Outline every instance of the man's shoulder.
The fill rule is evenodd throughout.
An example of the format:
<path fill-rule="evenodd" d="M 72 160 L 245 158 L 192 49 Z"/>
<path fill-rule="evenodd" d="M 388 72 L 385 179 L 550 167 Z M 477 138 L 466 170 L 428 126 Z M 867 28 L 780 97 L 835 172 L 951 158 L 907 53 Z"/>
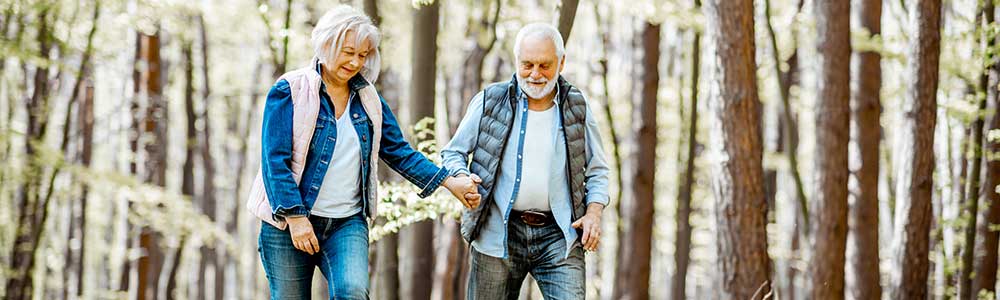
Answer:
<path fill-rule="evenodd" d="M 499 94 L 505 93 L 510 87 L 510 81 L 501 81 L 500 82 L 496 82 L 488 84 L 483 90 L 483 93 L 488 96 L 493 96 Z"/>

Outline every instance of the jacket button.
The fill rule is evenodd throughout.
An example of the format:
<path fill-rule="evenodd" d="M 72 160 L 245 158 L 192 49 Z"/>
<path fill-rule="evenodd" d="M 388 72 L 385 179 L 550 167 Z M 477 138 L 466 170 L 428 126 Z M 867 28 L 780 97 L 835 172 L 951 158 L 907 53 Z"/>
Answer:
<path fill-rule="evenodd" d="M 355 118 L 355 119 L 359 117 L 359 114 L 355 113 L 354 115 L 353 113 L 353 118 Z"/>

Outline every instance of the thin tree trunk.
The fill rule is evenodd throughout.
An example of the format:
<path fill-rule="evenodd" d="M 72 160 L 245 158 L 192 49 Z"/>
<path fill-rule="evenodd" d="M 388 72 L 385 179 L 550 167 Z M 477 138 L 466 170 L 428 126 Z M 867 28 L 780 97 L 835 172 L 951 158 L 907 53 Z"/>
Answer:
<path fill-rule="evenodd" d="M 559 7 L 558 29 L 563 39 L 565 45 L 568 41 L 574 21 L 579 2 L 578 0 L 561 0 Z"/>
<path fill-rule="evenodd" d="M 679 192 L 676 217 L 677 223 L 674 262 L 675 260 L 675 271 L 672 279 L 670 297 L 677 300 L 686 299 L 686 280 L 688 267 L 690 260 L 692 226 L 690 222 L 692 193 L 694 182 L 696 151 L 698 144 L 697 140 L 698 114 L 698 97 L 700 76 L 701 34 L 695 30 L 692 51 L 692 66 L 690 114 L 688 129 L 687 159 L 682 183 Z M 696 0 L 696 5 L 700 7 L 700 1 Z"/>
<path fill-rule="evenodd" d="M 184 84 L 183 88 L 184 108 L 186 119 L 186 131 L 184 147 L 185 151 L 185 158 L 182 168 L 182 180 L 181 191 L 184 196 L 188 198 L 180 201 L 190 201 L 195 202 L 195 164 L 196 154 L 195 150 L 198 145 L 196 123 L 198 118 L 195 112 L 194 103 L 194 81 L 193 66 L 192 41 L 184 40 L 181 46 L 181 55 L 183 71 Z M 177 280 L 177 271 L 179 267 L 184 248 L 183 246 L 187 239 L 185 236 L 181 236 L 181 243 L 179 247 L 175 249 L 173 263 L 170 268 L 166 292 L 168 299 L 174 299 L 174 294 L 179 292 L 175 291 Z M 201 280 L 198 285 L 203 285 L 205 280 Z M 199 286 L 200 291 L 204 286 Z M 203 296 L 199 299 L 205 299 Z"/>
<path fill-rule="evenodd" d="M 959 299 L 975 299 L 976 291 L 973 286 L 974 270 L 973 264 L 976 241 L 978 212 L 979 208 L 980 177 L 981 173 L 984 118 L 983 113 L 986 109 L 987 99 L 982 99 L 979 103 L 976 118 L 972 123 L 970 129 L 968 148 L 968 160 L 968 170 L 966 174 L 965 191 L 965 197 L 961 198 L 963 202 L 963 219 L 967 218 L 968 222 L 964 229 L 964 245 L 961 249 L 961 259 L 958 285 Z M 992 0 L 987 0 L 982 8 L 981 17 L 987 26 L 993 25 L 994 17 L 994 8 Z M 980 75 L 980 88 L 989 90 L 989 68 Z M 993 39 L 984 33 L 983 47 L 994 47 Z"/>
<path fill-rule="evenodd" d="M 762 147 L 760 125 L 760 103 L 757 90 L 753 21 L 753 0 L 710 0 L 705 7 L 705 14 L 708 21 L 708 31 L 716 44 L 713 62 L 715 72 L 712 83 L 718 86 L 712 90 L 709 97 L 716 124 L 711 135 L 713 150 L 726 159 L 719 164 L 715 178 L 714 191 L 716 201 L 717 247 L 717 264 L 720 277 L 717 290 L 723 299 L 762 299 L 771 292 L 771 263 L 767 253 L 766 218 L 766 199 L 762 187 Z"/>
<path fill-rule="evenodd" d="M 897 211 L 902 213 L 895 223 L 896 241 L 893 288 L 892 295 L 894 299 L 926 299 L 929 257 L 929 231 L 932 221 L 931 203 L 932 199 L 934 158 L 933 148 L 936 119 L 936 95 L 939 69 L 941 0 L 918 0 L 914 2 L 912 21 L 917 27 L 912 46 L 912 54 L 909 67 L 912 77 L 908 88 L 910 92 L 909 99 L 904 105 L 905 116 L 901 134 L 899 174 L 896 190 Z"/>
<path fill-rule="evenodd" d="M 18 216 L 13 246 L 8 266 L 12 271 L 7 278 L 5 299 L 18 300 L 32 299 L 34 286 L 34 269 L 37 253 L 48 212 L 47 205 L 39 194 L 39 188 L 42 165 L 36 156 L 38 151 L 36 144 L 43 143 L 47 124 L 45 115 L 49 112 L 48 97 L 49 69 L 40 67 L 35 69 L 33 91 L 25 106 L 27 117 L 25 152 L 27 162 L 24 182 L 21 186 L 15 202 L 26 209 Z M 41 10 L 38 16 L 39 25 L 38 29 L 39 57 L 49 58 L 52 40 L 48 14 L 53 4 L 41 4 Z"/>
<path fill-rule="evenodd" d="M 880 299 L 882 293 L 879 269 L 879 237 L 878 233 L 879 215 L 878 181 L 879 171 L 879 145 L 881 137 L 880 115 L 881 111 L 880 98 L 881 78 L 880 53 L 873 51 L 858 52 L 859 65 L 856 74 L 859 86 L 855 92 L 852 116 L 855 126 L 857 153 L 861 160 L 861 164 L 853 173 L 858 183 L 853 192 L 856 203 L 850 209 L 850 230 L 856 253 L 852 258 L 851 264 L 853 269 L 856 286 L 849 289 L 856 299 Z M 866 0 L 861 2 L 860 13 L 861 24 L 873 36 L 881 34 L 881 0 Z"/>
<path fill-rule="evenodd" d="M 790 91 L 792 86 L 798 84 L 799 78 L 798 57 L 797 44 L 793 49 L 792 55 L 783 63 L 789 66 L 787 71 L 782 71 L 780 67 L 782 63 L 778 52 L 777 39 L 774 28 L 771 22 L 771 11 L 770 0 L 765 0 L 765 20 L 770 36 L 772 55 L 774 65 L 778 74 L 779 90 L 782 102 L 781 119 L 784 140 L 781 143 L 788 147 L 784 151 L 789 163 L 789 173 L 794 180 L 800 216 L 807 227 L 809 220 L 808 207 L 803 180 L 799 172 L 797 152 L 798 140 L 798 124 L 792 113 L 790 101 Z M 797 12 L 801 10 L 805 0 L 798 0 L 797 5 Z M 794 38 L 792 43 L 797 43 Z"/>
<path fill-rule="evenodd" d="M 996 292 L 997 271 L 998 231 L 994 229 L 1000 224 L 1000 194 L 997 193 L 996 188 L 1000 183 L 1000 141 L 993 139 L 987 139 L 982 149 L 985 167 L 985 173 L 979 190 L 985 206 L 979 213 L 981 221 L 976 225 L 978 233 L 982 238 L 975 240 L 974 271 L 971 296 L 975 296 L 982 292 Z M 995 113 L 987 115 L 987 132 L 1000 129 L 1000 119 L 995 112 L 1000 111 L 1000 92 L 997 87 L 1000 83 L 1000 64 L 993 60 L 988 66 L 988 83 L 984 85 L 986 94 L 987 110 Z M 986 13 L 993 15 L 994 8 L 990 0 L 985 2 L 989 5 Z M 992 49 L 997 46 L 996 40 L 992 39 L 987 46 Z"/>
<path fill-rule="evenodd" d="M 812 282 L 811 299 L 844 299 L 844 272 L 848 206 L 847 199 L 848 163 L 850 78 L 850 64 L 843 62 L 850 61 L 850 2 L 838 0 L 825 0 L 815 2 L 817 25 L 819 58 L 821 62 L 818 81 L 819 95 L 816 117 L 817 121 L 816 188 L 814 195 L 813 210 L 816 215 L 814 225 L 814 250 L 809 268 Z"/>
<path fill-rule="evenodd" d="M 144 150 L 147 154 L 145 181 L 151 184 L 159 186 L 165 186 L 166 180 L 167 111 L 166 102 L 163 98 L 160 52 L 160 37 L 158 32 L 152 35 L 142 34 L 143 52 L 143 59 L 148 67 L 142 73 L 143 89 L 148 100 L 148 105 L 142 127 L 143 134 L 152 138 L 144 145 Z M 141 248 L 146 254 L 138 260 L 139 274 L 139 300 L 143 300 L 148 298 L 155 299 L 159 292 L 158 282 L 163 265 L 164 257 L 159 245 L 160 234 L 147 227 L 142 227 L 139 240 Z"/>
<path fill-rule="evenodd" d="M 472 49 L 470 49 L 464 60 L 461 79 L 461 93 L 459 98 L 448 97 L 452 98 L 448 105 L 448 117 L 450 132 L 455 133 L 469 102 L 482 88 L 482 74 L 483 64 L 486 56 L 492 49 L 496 41 L 496 24 L 499 18 L 499 13 L 502 5 L 502 1 L 491 1 L 484 4 L 481 8 L 480 17 L 478 21 L 470 19 L 468 32 L 467 36 L 475 41 Z M 490 8 L 495 5 L 495 9 L 491 13 Z"/>
<path fill-rule="evenodd" d="M 649 299 L 649 284 L 654 208 L 654 194 L 655 168 L 635 168 L 633 175 L 633 203 L 627 206 L 627 225 L 620 247 L 623 247 L 624 254 L 618 267 L 615 289 L 613 293 L 615 299 Z M 634 107 L 632 114 L 634 120 L 638 122 L 637 145 L 633 158 L 636 165 L 656 166 L 657 127 L 656 114 L 657 90 L 659 85 L 660 29 L 660 25 L 647 22 L 642 33 L 643 55 L 642 65 L 645 66 L 641 77 L 642 87 L 638 105 Z"/>
<path fill-rule="evenodd" d="M 411 63 L 412 67 L 410 97 L 410 122 L 415 123 L 426 117 L 434 118 L 437 50 L 437 38 L 439 27 L 439 15 L 440 1 L 435 1 L 430 4 L 420 6 L 414 10 L 413 39 Z M 401 230 L 407 255 L 403 260 L 401 279 L 402 295 L 404 299 L 430 299 L 433 283 L 432 277 L 434 262 L 434 246 L 433 242 L 434 230 L 434 223 L 431 219 L 412 224 Z"/>
<path fill-rule="evenodd" d="M 129 138 L 129 145 L 131 157 L 129 164 L 129 174 L 135 176 L 139 176 L 138 171 L 139 153 L 139 138 L 142 133 L 140 122 L 141 118 L 140 96 L 142 75 L 139 67 L 143 59 L 142 53 L 143 49 L 142 40 L 142 34 L 137 32 L 135 38 L 135 43 L 134 56 L 132 64 L 132 75 L 133 91 L 129 109 L 131 118 Z M 118 290 L 122 292 L 128 292 L 131 282 L 132 265 L 135 263 L 130 258 L 126 257 L 123 263 L 121 275 Z M 131 250 L 134 245 L 134 235 L 132 226 L 127 217 L 128 211 L 131 211 L 132 202 L 127 202 L 127 210 L 121 214 L 126 216 L 122 218 L 125 228 L 125 248 L 126 252 Z"/>
<path fill-rule="evenodd" d="M 81 162 L 84 167 L 89 168 L 91 164 L 93 150 L 94 126 L 94 87 L 92 79 L 92 74 L 90 71 L 87 76 L 84 92 L 83 101 L 80 106 L 78 120 L 81 131 Z M 80 198 L 79 200 L 80 206 L 79 229 L 81 233 L 78 252 L 79 254 L 76 269 L 78 273 L 77 280 L 77 297 L 81 299 L 85 299 L 84 275 L 87 274 L 85 267 L 86 265 L 87 242 L 86 244 L 88 195 L 89 187 L 86 183 L 82 183 Z"/>

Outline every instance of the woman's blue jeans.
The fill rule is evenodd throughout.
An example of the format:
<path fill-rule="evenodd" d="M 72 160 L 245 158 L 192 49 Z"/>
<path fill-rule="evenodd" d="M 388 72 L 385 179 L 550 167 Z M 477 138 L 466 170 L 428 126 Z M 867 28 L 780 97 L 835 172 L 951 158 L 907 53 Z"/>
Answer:
<path fill-rule="evenodd" d="M 294 247 L 288 230 L 280 230 L 263 221 L 259 237 L 259 251 L 269 285 L 271 299 L 310 299 L 312 278 L 315 268 L 319 267 L 328 282 L 331 299 L 368 299 L 369 276 L 368 265 L 369 248 L 367 223 L 362 212 L 346 218 L 327 218 L 315 216 L 309 217 L 320 245 L 320 252 L 310 255 Z"/>

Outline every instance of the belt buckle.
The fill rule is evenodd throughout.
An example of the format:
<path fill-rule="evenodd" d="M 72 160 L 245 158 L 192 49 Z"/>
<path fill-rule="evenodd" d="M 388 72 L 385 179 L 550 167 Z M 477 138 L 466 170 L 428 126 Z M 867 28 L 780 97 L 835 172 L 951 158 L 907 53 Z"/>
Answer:
<path fill-rule="evenodd" d="M 530 211 L 523 211 L 521 214 L 521 218 L 524 223 L 530 226 L 540 226 L 545 225 L 545 221 L 548 217 L 543 213 L 538 212 L 528 210 Z"/>

